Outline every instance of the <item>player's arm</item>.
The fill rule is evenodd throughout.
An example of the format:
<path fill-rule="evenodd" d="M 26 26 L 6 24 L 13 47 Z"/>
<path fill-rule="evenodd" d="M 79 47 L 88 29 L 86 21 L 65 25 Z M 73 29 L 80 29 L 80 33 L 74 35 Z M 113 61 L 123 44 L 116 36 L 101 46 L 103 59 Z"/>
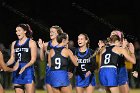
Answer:
<path fill-rule="evenodd" d="M 99 67 L 100 69 L 102 59 L 102 55 L 106 50 L 106 48 L 104 47 L 100 50 L 99 57 Z"/>
<path fill-rule="evenodd" d="M 41 61 L 44 61 L 45 60 L 45 55 L 49 53 L 46 53 L 47 52 L 48 42 L 47 42 L 43 44 L 43 49 L 40 49 L 40 59 L 41 59 Z M 46 54 L 45 53 L 46 53 Z"/>
<path fill-rule="evenodd" d="M 36 62 L 37 54 L 37 46 L 35 41 L 31 40 L 30 39 L 30 43 L 29 46 L 31 50 L 31 59 L 29 63 L 25 65 L 25 69 L 26 68 L 30 66 Z"/>
<path fill-rule="evenodd" d="M 78 61 L 77 63 L 78 58 L 77 57 L 73 55 L 72 51 L 69 49 L 67 49 L 67 53 L 71 60 L 75 66 L 78 66 Z"/>
<path fill-rule="evenodd" d="M 11 53 L 10 58 L 6 64 L 9 65 L 13 64 L 15 61 L 15 53 L 14 48 L 15 42 L 16 41 L 12 42 L 11 49 Z"/>
<path fill-rule="evenodd" d="M 49 54 L 48 55 L 48 64 L 50 68 L 51 66 L 51 55 L 53 51 L 53 49 L 51 49 Z"/>
<path fill-rule="evenodd" d="M 119 48 L 121 49 L 119 49 L 122 55 L 123 54 L 127 60 L 134 64 L 136 63 L 136 59 L 133 51 L 133 53 L 127 53 L 129 52 L 125 49 L 121 47 Z"/>
<path fill-rule="evenodd" d="M 3 56 L 3 54 L 1 52 L 0 50 L 0 65 L 2 69 L 2 70 L 11 72 L 15 70 L 12 68 L 7 67 L 7 66 L 4 61 Z M 17 68 L 19 64 L 16 64 Z"/>
<path fill-rule="evenodd" d="M 45 57 L 45 52 L 48 45 L 48 42 L 44 43 L 45 42 L 41 40 L 43 39 L 39 39 L 38 41 L 38 45 L 40 49 L 40 60 L 43 61 L 44 61 Z"/>

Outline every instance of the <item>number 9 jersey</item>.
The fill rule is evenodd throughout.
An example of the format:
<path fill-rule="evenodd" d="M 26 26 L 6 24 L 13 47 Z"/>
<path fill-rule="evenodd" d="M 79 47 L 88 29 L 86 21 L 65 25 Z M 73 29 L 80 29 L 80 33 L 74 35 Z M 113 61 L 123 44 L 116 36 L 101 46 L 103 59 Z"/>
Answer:
<path fill-rule="evenodd" d="M 53 48 L 53 49 L 55 53 L 53 57 L 51 57 L 51 61 L 50 76 L 48 77 L 52 77 L 50 79 L 50 83 L 52 87 L 60 87 L 69 86 L 70 85 L 70 81 L 68 75 L 68 66 L 69 62 L 68 64 L 68 58 L 63 56 L 62 54 L 62 50 L 66 47 L 55 47 L 57 48 Z"/>

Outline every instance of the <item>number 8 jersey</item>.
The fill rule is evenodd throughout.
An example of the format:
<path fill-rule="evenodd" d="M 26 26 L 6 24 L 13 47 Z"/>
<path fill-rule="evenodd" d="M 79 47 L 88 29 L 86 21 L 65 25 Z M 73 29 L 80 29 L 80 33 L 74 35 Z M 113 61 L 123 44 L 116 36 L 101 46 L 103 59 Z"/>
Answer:
<path fill-rule="evenodd" d="M 106 66 L 112 66 L 117 67 L 118 66 L 119 58 L 119 54 L 117 54 L 113 52 L 112 53 L 112 48 L 115 46 L 107 46 L 106 49 L 106 51 L 102 54 L 101 67 Z"/>
<path fill-rule="evenodd" d="M 107 46 L 106 49 L 106 51 L 102 54 L 101 59 L 101 66 L 99 72 L 99 80 L 101 85 L 103 86 L 110 87 L 110 86 L 113 87 L 118 86 L 118 78 L 117 67 L 120 57 L 120 55 L 112 51 L 112 48 L 113 50 L 114 46 Z"/>

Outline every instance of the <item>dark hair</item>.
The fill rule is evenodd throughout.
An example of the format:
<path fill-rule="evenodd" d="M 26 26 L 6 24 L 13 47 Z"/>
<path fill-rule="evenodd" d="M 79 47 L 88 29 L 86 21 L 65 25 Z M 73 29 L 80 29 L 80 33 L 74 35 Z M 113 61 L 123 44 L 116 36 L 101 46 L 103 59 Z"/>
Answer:
<path fill-rule="evenodd" d="M 107 41 L 111 43 L 113 43 L 118 40 L 119 41 L 122 39 L 117 35 L 112 35 L 111 37 L 107 38 Z"/>
<path fill-rule="evenodd" d="M 61 27 L 56 25 L 55 25 L 50 28 L 55 28 L 56 29 L 58 34 L 64 33 L 63 32 L 63 31 Z"/>
<path fill-rule="evenodd" d="M 86 47 L 88 47 L 89 49 L 90 45 L 90 41 L 88 35 L 84 33 L 79 34 L 82 35 L 84 35 L 86 40 L 88 41 L 86 45 Z"/>
<path fill-rule="evenodd" d="M 20 27 L 26 31 L 27 31 L 26 34 L 26 35 L 28 38 L 32 38 L 33 31 L 32 31 L 30 26 L 27 24 L 20 24 L 16 27 Z"/>
<path fill-rule="evenodd" d="M 102 39 L 104 40 L 98 40 L 104 43 L 106 45 L 108 45 L 109 41 L 108 43 L 108 40 Z"/>
<path fill-rule="evenodd" d="M 62 43 L 63 38 L 64 39 L 67 39 L 68 38 L 68 34 L 64 33 L 61 33 L 57 35 L 57 41 L 58 43 Z"/>

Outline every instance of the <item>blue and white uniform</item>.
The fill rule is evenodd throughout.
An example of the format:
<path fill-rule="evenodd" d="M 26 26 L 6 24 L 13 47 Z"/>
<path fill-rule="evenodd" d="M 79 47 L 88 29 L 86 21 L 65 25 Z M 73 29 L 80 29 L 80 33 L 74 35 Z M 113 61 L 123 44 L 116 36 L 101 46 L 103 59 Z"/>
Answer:
<path fill-rule="evenodd" d="M 33 65 L 29 67 L 26 68 L 23 72 L 24 73 L 19 74 L 19 72 L 23 66 L 24 67 L 31 59 L 31 50 L 30 52 L 29 44 L 30 38 L 27 38 L 27 39 L 24 44 L 20 45 L 19 44 L 19 40 L 17 40 L 14 46 L 15 55 L 15 59 L 16 61 L 19 60 L 19 67 L 15 72 L 14 70 L 13 75 L 12 82 L 15 84 L 28 84 L 32 83 L 35 79 L 34 73 L 35 71 L 34 72 L 34 67 Z"/>
<path fill-rule="evenodd" d="M 94 57 L 95 58 L 90 58 L 93 53 L 93 50 L 89 48 L 86 48 L 88 49 L 84 52 L 80 52 L 79 49 L 76 49 L 75 55 L 78 57 L 78 67 L 76 69 L 76 74 L 75 78 L 76 82 L 76 87 L 88 87 L 90 85 L 95 86 L 96 85 L 95 80 L 94 69 L 95 71 L 96 58 Z M 85 75 L 89 70 L 91 73 L 88 77 L 85 77 Z"/>
<path fill-rule="evenodd" d="M 99 79 L 102 86 L 107 86 L 105 87 L 114 86 L 118 86 L 118 79 L 117 68 L 120 56 L 121 55 L 117 54 L 114 52 L 112 50 L 114 46 L 108 46 L 107 45 L 106 50 L 102 55 L 101 60 L 101 66 L 99 72 Z"/>
<path fill-rule="evenodd" d="M 68 75 L 68 66 L 69 62 L 68 64 L 68 58 L 67 58 L 62 55 L 62 50 L 65 48 L 63 47 L 56 47 L 58 48 L 54 48 L 55 55 L 51 58 L 51 66 L 50 71 L 51 69 L 50 74 L 50 78 L 51 76 L 50 81 L 52 87 L 58 87 L 56 88 L 61 87 L 65 87 L 70 85 L 70 81 Z"/>

